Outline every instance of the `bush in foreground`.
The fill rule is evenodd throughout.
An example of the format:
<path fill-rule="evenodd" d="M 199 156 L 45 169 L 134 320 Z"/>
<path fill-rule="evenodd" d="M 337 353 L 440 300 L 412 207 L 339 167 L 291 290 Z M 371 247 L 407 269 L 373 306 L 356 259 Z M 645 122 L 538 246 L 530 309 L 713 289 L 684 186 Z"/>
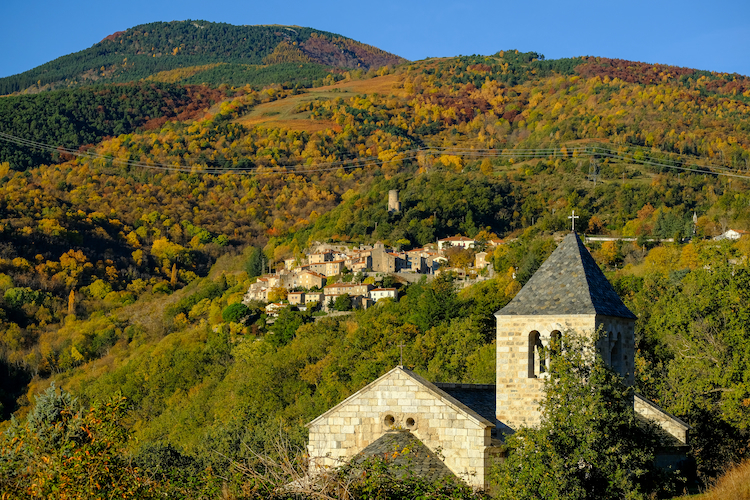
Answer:
<path fill-rule="evenodd" d="M 569 333 L 563 336 L 558 345 L 554 347 L 550 375 L 545 384 L 545 397 L 541 403 L 542 419 L 539 427 L 522 429 L 507 439 L 508 457 L 499 465 L 496 475 L 499 498 L 512 500 L 539 499 L 640 499 L 655 494 L 669 494 L 672 482 L 655 469 L 653 461 L 658 438 L 653 429 L 639 421 L 634 411 L 632 388 L 625 386 L 621 377 L 609 369 L 595 350 L 595 340 Z"/>

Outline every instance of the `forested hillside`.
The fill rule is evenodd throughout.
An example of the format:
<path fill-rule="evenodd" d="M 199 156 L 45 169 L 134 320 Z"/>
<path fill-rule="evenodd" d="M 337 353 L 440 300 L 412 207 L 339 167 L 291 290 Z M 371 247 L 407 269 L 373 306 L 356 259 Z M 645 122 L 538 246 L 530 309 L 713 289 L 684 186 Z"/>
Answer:
<path fill-rule="evenodd" d="M 33 436 L 46 409 L 33 398 L 54 382 L 92 411 L 79 417 L 107 435 L 107 458 L 141 467 L 127 478 L 110 476 L 124 491 L 194 497 L 202 486 L 215 496 L 222 485 L 240 496 L 253 488 L 236 463 L 257 458 L 252 450 L 273 454 L 278 435 L 294 446 L 305 446 L 305 423 L 394 366 L 403 343 L 405 365 L 431 380 L 492 383 L 494 379 L 494 312 L 508 302 L 556 246 L 556 237 L 568 230 L 573 209 L 583 232 L 636 239 L 589 244 L 594 256 L 638 317 L 637 389 L 694 427 L 694 453 L 700 480 L 707 481 L 728 464 L 747 455 L 750 419 L 747 315 L 748 239 L 722 243 L 711 239 L 728 229 L 750 230 L 750 78 L 592 57 L 548 61 L 538 54 L 513 51 L 399 64 L 370 48 L 362 68 L 327 77 L 308 89 L 291 85 L 196 86 L 179 83 L 200 75 L 174 66 L 169 74 L 119 68 L 110 79 L 154 79 L 0 98 L 0 357 L 0 417 L 13 436 Z M 264 265 L 276 267 L 318 242 L 354 245 L 381 242 L 410 249 L 456 234 L 504 241 L 491 256 L 495 277 L 461 291 L 449 273 L 429 283 L 398 284 L 402 299 L 350 315 L 316 321 L 309 312 L 287 311 L 271 324 L 260 304 L 251 304 L 244 319 L 230 313 Z M 165 26 L 138 27 L 101 42 L 103 57 L 178 58 L 182 50 L 207 72 L 238 63 L 214 32 L 238 27 L 173 22 L 170 41 Z M 256 64 L 346 64 L 320 58 L 326 43 L 344 44 L 355 55 L 362 47 L 333 35 L 299 28 L 267 27 L 255 32 L 279 43 L 262 53 L 258 43 L 233 38 Z M 33 440 L 3 441 L 0 480 L 10 481 L 7 463 L 22 464 L 30 474 L 55 445 Z M 190 33 L 215 37 L 214 52 L 185 41 Z M 386 203 L 390 189 L 398 189 L 402 211 L 389 214 Z M 40 491 L 50 491 L 64 480 L 43 474 Z M 84 442 L 73 432 L 61 438 L 73 450 Z M 173 474 L 190 469 L 193 484 Z M 224 66 L 213 66 L 213 53 L 222 53 Z M 105 451 L 80 447 L 83 457 Z"/>
<path fill-rule="evenodd" d="M 36 91 L 108 82 L 129 82 L 151 77 L 163 79 L 168 71 L 171 79 L 194 83 L 225 84 L 239 86 L 247 84 L 302 83 L 309 85 L 312 80 L 324 78 L 332 68 L 341 69 L 373 68 L 405 62 L 400 57 L 335 34 L 297 26 L 235 26 L 230 24 L 188 20 L 145 24 L 112 34 L 88 49 L 62 57 L 21 74 L 0 79 L 0 94 L 28 91 Z"/>

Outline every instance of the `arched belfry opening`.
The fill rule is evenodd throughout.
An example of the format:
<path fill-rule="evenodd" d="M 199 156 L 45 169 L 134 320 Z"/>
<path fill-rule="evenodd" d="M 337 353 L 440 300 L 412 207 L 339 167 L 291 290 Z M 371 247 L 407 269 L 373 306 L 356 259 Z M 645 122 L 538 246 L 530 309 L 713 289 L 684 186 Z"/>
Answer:
<path fill-rule="evenodd" d="M 529 333 L 528 340 L 528 378 L 538 378 L 547 372 L 547 362 L 546 349 L 543 344 L 539 331 L 533 331 Z"/>
<path fill-rule="evenodd" d="M 544 389 L 543 379 L 548 378 L 555 355 L 561 351 L 562 333 L 569 330 L 586 335 L 596 335 L 596 331 L 615 332 L 599 340 L 598 349 L 605 361 L 631 385 L 634 381 L 634 329 L 636 317 L 623 303 L 577 235 L 570 233 L 562 241 L 558 247 L 540 267 L 509 304 L 495 314 L 497 319 L 497 390 L 496 401 L 498 419 L 505 422 L 512 428 L 522 425 L 536 425 L 541 417 L 538 408 Z"/>
<path fill-rule="evenodd" d="M 553 357 L 559 352 L 561 339 L 561 334 L 559 330 L 553 330 L 549 335 L 541 334 L 535 330 L 528 334 L 528 378 L 538 378 L 546 376 L 550 371 Z"/>

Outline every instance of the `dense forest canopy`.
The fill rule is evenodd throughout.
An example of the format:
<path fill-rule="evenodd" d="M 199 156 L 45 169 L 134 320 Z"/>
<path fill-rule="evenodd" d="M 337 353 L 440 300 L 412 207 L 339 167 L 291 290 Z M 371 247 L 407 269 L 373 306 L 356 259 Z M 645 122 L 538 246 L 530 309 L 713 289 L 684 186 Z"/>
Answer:
<path fill-rule="evenodd" d="M 547 60 L 539 54 L 514 51 L 409 62 L 333 34 L 297 27 L 244 27 L 189 21 L 143 25 L 107 38 L 95 47 L 1 82 L 0 92 L 65 88 L 0 98 L 0 376 L 0 419 L 13 437 L 13 464 L 36 464 L 56 443 L 32 438 L 45 421 L 70 430 L 58 438 L 83 461 L 87 451 L 117 464 L 138 464 L 159 481 L 147 483 L 135 470 L 106 478 L 130 492 L 196 495 L 200 487 L 242 490 L 245 478 L 223 473 L 260 451 L 273 455 L 280 430 L 293 446 L 305 446 L 305 423 L 394 366 L 402 343 L 407 366 L 433 381 L 494 382 L 494 312 L 509 301 L 555 247 L 573 209 L 584 232 L 629 239 L 590 244 L 590 250 L 638 319 L 637 389 L 694 427 L 697 476 L 707 482 L 729 463 L 746 456 L 750 424 L 747 314 L 748 240 L 714 241 L 726 229 L 750 230 L 750 81 L 747 77 L 592 57 Z M 262 269 L 276 268 L 320 241 L 349 246 L 379 242 L 409 250 L 457 233 L 484 241 L 505 239 L 489 256 L 495 277 L 461 290 L 450 273 L 430 282 L 397 283 L 401 299 L 349 315 L 317 320 L 308 312 L 286 310 L 271 324 L 261 304 L 237 305 Z M 81 425 L 109 436 L 101 442 L 77 438 Z M 390 189 L 398 189 L 402 210 L 389 213 L 386 203 Z M 192 487 L 169 474 L 190 469 Z M 53 381 L 67 392 L 47 392 L 35 400 Z M 0 459 L 0 480 L 12 468 Z M 94 64 L 98 77 L 84 79 Z"/>

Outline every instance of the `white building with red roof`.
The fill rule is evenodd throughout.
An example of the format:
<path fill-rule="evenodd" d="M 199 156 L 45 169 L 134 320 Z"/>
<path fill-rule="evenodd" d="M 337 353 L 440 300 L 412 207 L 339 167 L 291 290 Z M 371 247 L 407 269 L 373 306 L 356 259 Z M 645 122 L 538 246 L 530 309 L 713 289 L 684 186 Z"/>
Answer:
<path fill-rule="evenodd" d="M 449 246 L 456 246 L 461 247 L 465 249 L 474 247 L 476 243 L 474 239 L 458 235 L 438 240 L 438 248 L 441 252 L 444 249 Z"/>

